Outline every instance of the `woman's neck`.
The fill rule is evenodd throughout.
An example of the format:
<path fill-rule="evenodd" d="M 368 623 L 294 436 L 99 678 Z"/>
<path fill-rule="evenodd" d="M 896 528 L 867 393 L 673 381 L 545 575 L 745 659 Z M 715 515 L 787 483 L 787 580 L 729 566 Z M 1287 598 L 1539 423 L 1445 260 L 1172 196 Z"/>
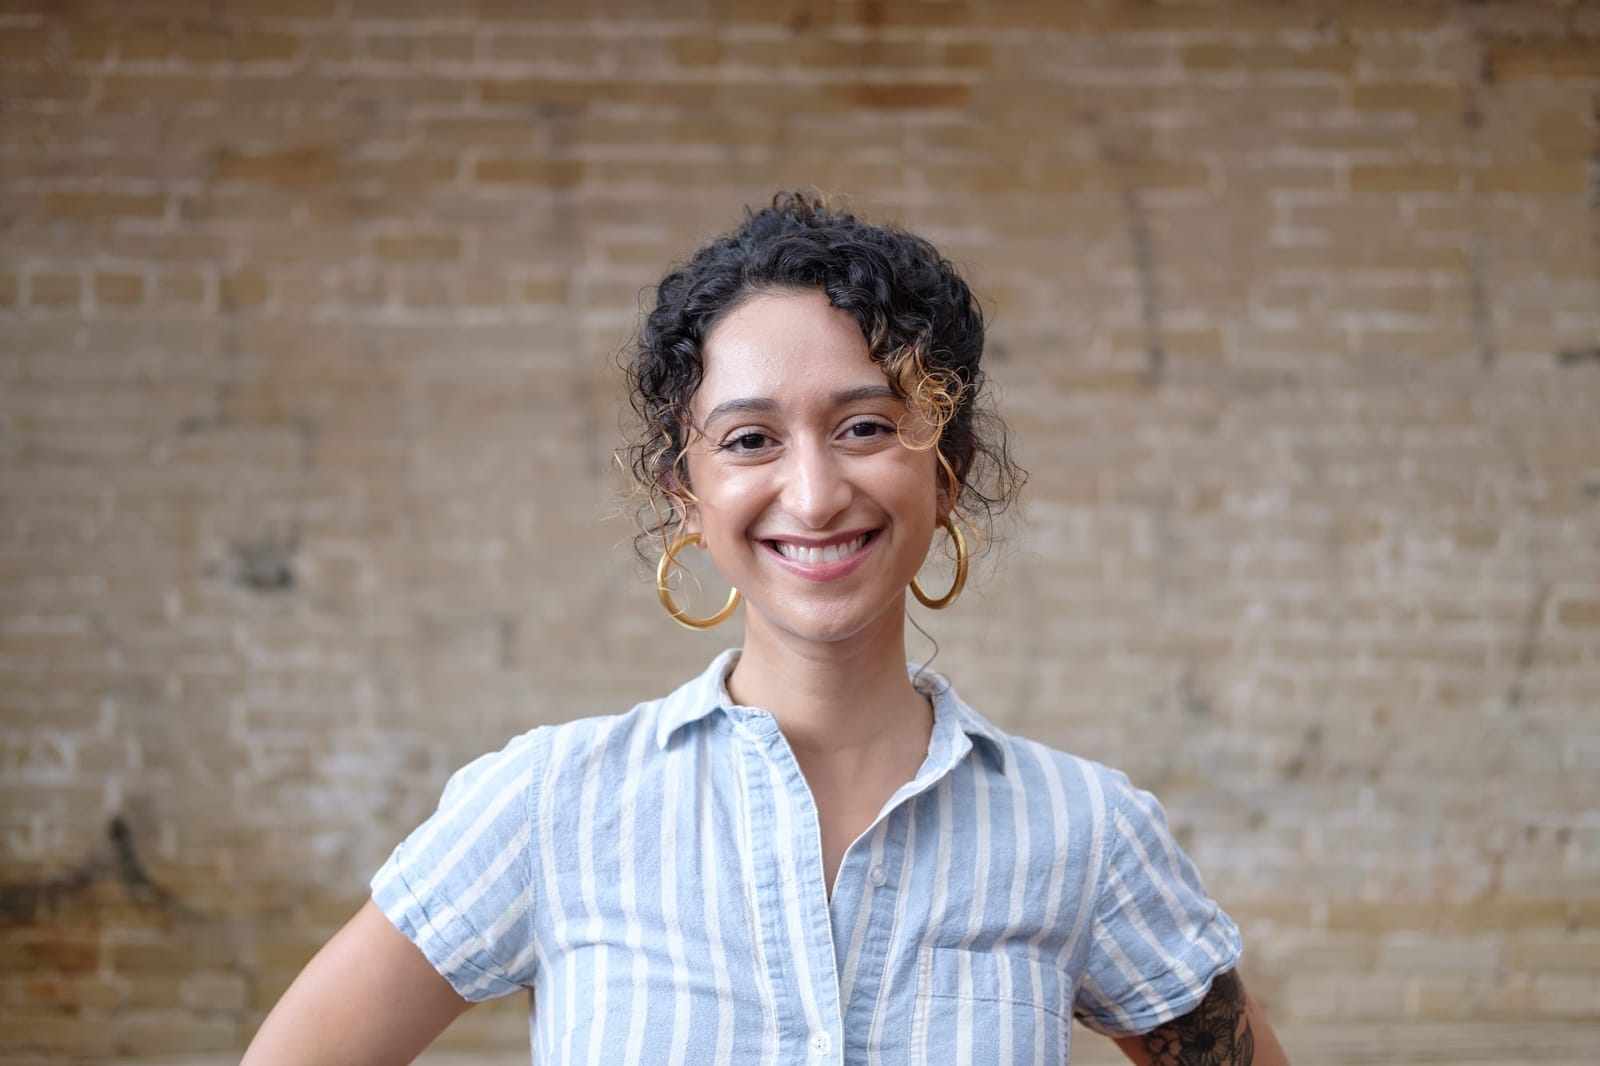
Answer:
<path fill-rule="evenodd" d="M 895 751 L 925 752 L 932 727 L 932 711 L 927 699 L 913 688 L 905 668 L 903 615 L 888 624 L 846 640 L 822 644 L 798 640 L 750 621 L 742 654 L 728 681 L 730 695 L 742 705 L 763 707 L 774 715 L 791 747 L 800 758 L 853 759 Z"/>

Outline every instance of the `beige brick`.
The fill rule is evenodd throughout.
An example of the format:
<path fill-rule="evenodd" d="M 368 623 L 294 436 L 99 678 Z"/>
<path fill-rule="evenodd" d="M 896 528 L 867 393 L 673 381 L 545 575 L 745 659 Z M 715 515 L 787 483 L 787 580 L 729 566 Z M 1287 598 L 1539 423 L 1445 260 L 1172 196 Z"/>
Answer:
<path fill-rule="evenodd" d="M 340 0 L 280 0 L 272 5 L 271 16 L 276 19 L 328 20 L 336 17 L 340 11 Z M 224 16 L 260 18 L 261 14 L 260 0 L 218 0 L 215 9 Z"/>
<path fill-rule="evenodd" d="M 1509 82 L 1524 80 L 1568 79 L 1600 80 L 1600 59 L 1592 41 L 1576 40 L 1523 40 L 1503 39 L 1490 42 L 1487 54 L 1488 66 L 1497 82 Z"/>
<path fill-rule="evenodd" d="M 277 152 L 245 155 L 228 150 L 220 154 L 217 160 L 217 177 L 226 180 L 261 182 L 290 187 L 311 186 L 331 180 L 339 173 L 339 161 L 335 152 L 327 147 L 305 146 Z"/>
<path fill-rule="evenodd" d="M 459 258 L 461 253 L 461 243 L 459 237 L 447 234 L 410 234 L 383 236 L 376 238 L 373 243 L 373 251 L 379 258 L 406 261 L 424 261 L 451 260 Z"/>
<path fill-rule="evenodd" d="M 88 100 L 97 87 L 95 79 L 86 74 L 58 70 L 36 65 L 13 67 L 3 74 L 6 97 L 27 103 L 54 102 L 69 104 L 80 104 Z"/>
<path fill-rule="evenodd" d="M 1398 75 L 1409 79 L 1430 68 L 1430 49 L 1418 40 L 1398 35 L 1374 36 L 1361 39 L 1357 54 L 1360 77 L 1364 79 L 1377 75 Z M 1359 81 L 1356 88 L 1362 87 Z"/>
<path fill-rule="evenodd" d="M 1468 1018 L 1479 1021 L 1490 1019 L 1518 1020 L 1527 1018 L 1533 1010 L 1534 995 L 1526 982 L 1509 982 L 1479 975 L 1432 973 L 1412 978 L 1407 991 L 1407 1014 L 1418 1019 L 1452 1020 L 1457 1024 Z"/>
<path fill-rule="evenodd" d="M 43 307 L 76 305 L 80 302 L 82 291 L 80 279 L 76 275 L 35 273 L 30 275 L 28 287 L 30 304 Z"/>
<path fill-rule="evenodd" d="M 967 85 L 950 83 L 863 82 L 829 89 L 827 95 L 829 99 L 843 105 L 888 111 L 952 109 L 961 107 L 967 102 L 970 90 Z"/>
<path fill-rule="evenodd" d="M 1403 165 L 1359 165 L 1351 167 L 1348 178 L 1350 188 L 1353 192 L 1390 194 L 1410 192 L 1457 191 L 1464 188 L 1464 175 L 1458 168 L 1440 165 L 1416 163 Z"/>
<path fill-rule="evenodd" d="M 502 157 L 479 160 L 474 169 L 473 176 L 479 183 L 531 185 L 561 188 L 575 186 L 582 178 L 585 171 L 584 164 L 578 160 Z"/>
<path fill-rule="evenodd" d="M 22 1016 L 0 1016 L 0 1047 L 22 1049 L 23 1054 L 46 1053 L 45 1061 L 70 1059 L 85 1055 L 100 1058 L 106 1057 L 111 1047 L 104 1034 L 87 1032 L 80 1019 L 70 1014 L 55 1012 L 40 1012 Z"/>
<path fill-rule="evenodd" d="M 242 1036 L 236 1022 L 205 1019 L 174 1010 L 131 1013 L 116 1020 L 110 1027 L 110 1038 L 119 1055 L 131 1058 L 170 1058 L 178 1053 L 193 1052 L 225 1053 L 234 1051 Z"/>
<path fill-rule="evenodd" d="M 1446 972 L 1459 976 L 1473 973 L 1491 975 L 1499 968 L 1503 955 L 1503 946 L 1498 937 L 1474 939 L 1423 937 L 1406 934 L 1396 934 L 1384 938 L 1376 963 L 1378 970 L 1384 973 Z"/>
<path fill-rule="evenodd" d="M 1338 6 L 1327 13 L 1333 26 L 1358 33 L 1409 31 L 1429 31 L 1451 26 L 1454 15 L 1448 4 L 1426 3 L 1397 5 L 1381 0 L 1343 0 Z"/>
<path fill-rule="evenodd" d="M 1556 618 L 1563 625 L 1578 628 L 1600 627 L 1600 599 L 1565 599 L 1556 604 Z"/>
<path fill-rule="evenodd" d="M 1285 73 L 1295 75 L 1306 73 L 1327 74 L 1350 74 L 1358 54 L 1353 47 L 1346 45 L 1323 45 L 1305 48 L 1289 48 L 1258 45 L 1204 44 L 1185 47 L 1181 53 L 1182 64 L 1189 70 L 1199 73 Z"/>
<path fill-rule="evenodd" d="M 1384 82 L 1379 83 L 1355 84 L 1351 89 L 1351 106 L 1357 110 L 1410 112 L 1418 115 L 1461 114 L 1470 101 L 1463 86 L 1430 82 Z"/>
<path fill-rule="evenodd" d="M 241 1009 L 246 1005 L 248 997 L 248 983 L 243 977 L 234 973 L 220 972 L 202 972 L 186 977 L 181 984 L 179 997 L 184 1006 L 200 1011 L 229 1011 Z"/>
<path fill-rule="evenodd" d="M 561 304 L 566 302 L 570 294 L 570 288 L 567 279 L 556 277 L 554 278 L 533 278 L 525 282 L 521 289 L 522 300 L 530 304 Z"/>
<path fill-rule="evenodd" d="M 1586 163 L 1575 160 L 1569 163 L 1520 163 L 1486 168 L 1476 172 L 1472 178 L 1478 190 L 1491 193 L 1512 193 L 1581 197 L 1587 189 L 1589 180 Z"/>
<path fill-rule="evenodd" d="M 1406 979 L 1390 975 L 1369 975 L 1361 982 L 1330 975 L 1291 975 L 1285 983 L 1284 998 L 1286 1008 L 1292 1016 L 1306 1018 L 1341 1018 L 1368 1022 L 1399 1019 L 1406 1016 Z"/>
<path fill-rule="evenodd" d="M 224 275 L 220 280 L 219 299 L 222 307 L 229 309 L 258 307 L 266 303 L 270 295 L 270 284 L 266 274 L 256 271 L 235 271 Z"/>
<path fill-rule="evenodd" d="M 135 305 L 143 301 L 144 295 L 144 280 L 141 275 L 120 273 L 97 273 L 94 278 L 94 294 L 96 303 L 100 305 Z"/>
<path fill-rule="evenodd" d="M 94 937 L 74 930 L 56 929 L 46 938 L 25 938 L 16 931 L 0 942 L 0 971 L 32 973 L 54 972 L 59 973 L 89 973 L 99 967 L 101 960 L 100 946 Z"/>
<path fill-rule="evenodd" d="M 114 39 L 118 59 L 125 62 L 142 62 L 164 60 L 172 56 L 174 48 L 172 25 L 164 21 L 130 21 L 114 28 Z"/>
<path fill-rule="evenodd" d="M 73 61 L 99 62 L 103 60 L 111 49 L 113 37 L 107 26 L 77 24 L 70 27 L 67 45 L 68 54 Z"/>
<path fill-rule="evenodd" d="M 606 94 L 603 86 L 596 82 L 535 77 L 528 78 L 483 80 L 477 83 L 476 90 L 479 98 L 486 104 L 539 104 L 549 106 L 581 107 L 592 100 L 603 99 Z"/>
<path fill-rule="evenodd" d="M 47 194 L 42 208 L 46 217 L 79 223 L 98 223 L 126 218 L 143 219 L 159 219 L 166 213 L 166 198 L 158 195 L 138 195 L 94 192 L 69 192 L 60 191 Z"/>
<path fill-rule="evenodd" d="M 43 59 L 50 46 L 50 30 L 43 26 L 0 26 L 0 60 L 18 60 Z"/>
<path fill-rule="evenodd" d="M 1143 190 L 1157 191 L 1200 190 L 1210 187 L 1213 183 L 1212 168 L 1201 162 L 1173 160 L 1143 159 L 1126 168 L 1123 177 L 1131 185 Z"/>
<path fill-rule="evenodd" d="M 1315 28 L 1316 14 L 1310 10 L 1257 0 L 1215 6 L 1187 5 L 1118 5 L 1105 11 L 1104 19 L 1107 29 L 1131 32 L 1215 32 L 1238 33 L 1308 30 Z"/>
<path fill-rule="evenodd" d="M 953 41 L 943 45 L 938 52 L 939 65 L 949 68 L 971 68 L 979 70 L 990 70 L 995 66 L 993 49 L 986 41 Z"/>
<path fill-rule="evenodd" d="M 1600 1008 L 1600 976 L 1589 974 L 1547 974 L 1537 976 L 1533 979 L 1531 1001 L 1533 1015 L 1540 1018 L 1591 1019 Z"/>
<path fill-rule="evenodd" d="M 725 51 L 724 41 L 720 37 L 704 34 L 696 34 L 685 37 L 673 38 L 670 43 L 672 57 L 680 67 L 716 67 L 722 63 Z"/>
<path fill-rule="evenodd" d="M 161 275 L 156 282 L 155 297 L 158 302 L 167 303 L 195 305 L 205 303 L 207 288 L 206 278 L 203 274 L 192 272 L 168 272 Z"/>
<path fill-rule="evenodd" d="M 291 35 L 256 32 L 243 32 L 219 23 L 190 23 L 178 25 L 172 36 L 172 55 L 183 62 L 200 63 L 271 61 L 280 62 L 295 58 L 297 41 Z"/>
<path fill-rule="evenodd" d="M 511 144 L 532 148 L 539 126 L 523 116 L 497 119 L 473 118 L 430 119 L 423 122 L 425 141 L 430 145 L 460 144 L 480 148 Z M 584 132 L 586 142 L 591 136 L 591 131 L 586 128 Z"/>
<path fill-rule="evenodd" d="M 1591 933 L 1575 935 L 1564 933 L 1558 936 L 1520 937 L 1512 941 L 1508 948 L 1507 965 L 1512 971 L 1590 973 L 1594 970 L 1595 952 L 1600 949 L 1600 939 Z"/>

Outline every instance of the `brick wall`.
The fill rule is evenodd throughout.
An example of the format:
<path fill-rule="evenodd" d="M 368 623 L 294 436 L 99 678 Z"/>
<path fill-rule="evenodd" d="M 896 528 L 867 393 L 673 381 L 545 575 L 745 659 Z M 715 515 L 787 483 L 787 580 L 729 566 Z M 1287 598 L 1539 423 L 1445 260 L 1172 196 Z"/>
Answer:
<path fill-rule="evenodd" d="M 667 690 L 738 633 L 691 636 L 668 623 L 631 554 L 612 469 L 620 393 L 611 362 L 662 267 L 781 186 L 816 185 L 928 234 L 966 267 L 993 317 L 991 361 L 1031 484 L 1023 510 L 956 609 L 919 617 L 964 693 L 1004 725 L 1122 766 L 1166 800 L 1179 833 L 1249 937 L 1246 971 L 1301 1062 L 1587 1061 L 1600 1020 L 1600 3 L 680 2 L 309 0 L 6 1 L 0 21 L 0 1056 L 12 1061 L 232 1055 L 319 941 L 361 900 L 366 874 L 432 804 L 448 770 L 533 724 L 616 710 Z M 524 1043 L 516 1005 L 472 1013 L 444 1041 L 458 1050 Z"/>

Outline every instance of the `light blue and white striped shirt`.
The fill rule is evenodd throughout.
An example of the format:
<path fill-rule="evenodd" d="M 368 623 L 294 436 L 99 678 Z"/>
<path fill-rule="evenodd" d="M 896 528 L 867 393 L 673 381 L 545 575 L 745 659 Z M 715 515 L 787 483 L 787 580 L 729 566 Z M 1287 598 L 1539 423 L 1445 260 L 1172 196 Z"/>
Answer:
<path fill-rule="evenodd" d="M 934 702 L 935 722 L 926 760 L 842 858 L 831 901 L 826 891 L 817 814 L 806 780 L 771 714 L 732 703 L 724 683 L 738 652 L 728 652 L 677 692 L 624 714 L 535 729 L 455 774 L 437 812 L 396 849 L 372 882 L 374 901 L 464 997 L 475 1001 L 531 989 L 533 1058 L 539 1064 L 859 1064 L 1066 1063 L 1073 1016 L 1110 1035 L 1142 1032 L 1189 1011 L 1239 956 L 1238 928 L 1206 894 L 1153 797 L 1107 767 L 1004 734 L 965 705 L 941 677 L 922 671 L 916 683 Z"/>

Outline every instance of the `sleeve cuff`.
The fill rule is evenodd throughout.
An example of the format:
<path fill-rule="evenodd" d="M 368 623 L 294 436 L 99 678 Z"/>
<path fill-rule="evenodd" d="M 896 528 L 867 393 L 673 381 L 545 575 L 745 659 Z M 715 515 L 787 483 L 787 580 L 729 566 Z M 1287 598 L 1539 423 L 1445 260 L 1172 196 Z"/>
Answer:
<path fill-rule="evenodd" d="M 1141 984 L 1120 1004 L 1107 1002 L 1095 991 L 1094 999 L 1102 1009 L 1077 1015 L 1077 1019 L 1089 1029 L 1113 1038 L 1141 1035 L 1190 1012 L 1205 998 L 1217 976 L 1235 969 L 1242 954 L 1242 938 L 1236 925 L 1219 907 L 1213 918 L 1180 960 L 1181 965 Z"/>
<path fill-rule="evenodd" d="M 371 883 L 373 901 L 395 927 L 416 946 L 459 995 L 473 1003 L 517 993 L 523 988 L 493 972 L 497 968 L 482 947 L 481 939 L 465 920 L 444 901 L 436 898 L 425 900 L 414 894 L 399 860 L 404 852 L 402 847 L 390 857 L 374 876 Z M 450 948 L 451 944 L 469 945 L 458 949 Z"/>

